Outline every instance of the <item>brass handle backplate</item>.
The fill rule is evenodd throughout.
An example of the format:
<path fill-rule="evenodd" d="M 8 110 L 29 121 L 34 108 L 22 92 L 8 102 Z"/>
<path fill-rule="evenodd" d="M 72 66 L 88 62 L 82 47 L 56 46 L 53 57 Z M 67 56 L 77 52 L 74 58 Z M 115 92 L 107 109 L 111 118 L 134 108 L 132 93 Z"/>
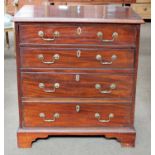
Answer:
<path fill-rule="evenodd" d="M 51 89 L 45 88 L 45 84 L 43 83 L 39 83 L 38 87 L 42 89 L 43 89 L 44 92 L 48 93 L 52 93 L 56 91 L 56 88 L 57 90 L 60 86 L 60 84 L 58 83 L 54 83 L 53 88 L 54 89 Z"/>
<path fill-rule="evenodd" d="M 96 84 L 95 87 L 98 91 L 99 89 L 99 92 L 102 94 L 108 94 L 112 93 L 112 90 L 116 89 L 116 84 L 112 83 L 110 86 L 110 89 L 108 90 L 101 90 L 101 85 L 100 84 Z"/>
<path fill-rule="evenodd" d="M 47 64 L 51 64 L 55 63 L 55 61 L 60 59 L 60 55 L 58 54 L 54 54 L 51 61 L 44 61 L 44 59 L 45 59 L 43 54 L 39 54 L 38 57 L 38 58 L 42 63 Z"/>
<path fill-rule="evenodd" d="M 101 117 L 99 113 L 95 113 L 95 117 L 98 121 L 102 123 L 106 123 L 110 122 L 113 117 L 114 119 L 114 115 L 115 114 L 111 113 L 108 115 L 108 119 L 101 119 Z"/>
<path fill-rule="evenodd" d="M 111 40 L 103 39 L 104 37 L 102 32 L 97 32 L 97 35 L 99 39 L 103 42 L 114 42 L 118 36 L 118 33 L 117 32 L 113 32 L 112 37 L 112 39 Z"/>
<path fill-rule="evenodd" d="M 100 61 L 101 64 L 105 65 L 109 65 L 113 63 L 113 61 L 117 59 L 117 56 L 115 54 L 111 56 L 111 61 L 105 61 L 103 55 L 102 57 L 99 53 L 97 56 L 96 54 L 96 60 Z"/>
<path fill-rule="evenodd" d="M 46 34 L 42 31 L 38 31 L 38 35 L 42 40 L 47 41 L 54 41 L 57 37 L 61 36 L 60 35 L 59 31 L 54 31 L 52 35 L 54 37 L 50 38 L 46 38 L 45 35 Z"/>
<path fill-rule="evenodd" d="M 39 115 L 40 118 L 43 118 L 43 121 L 46 122 L 52 122 L 56 121 L 56 118 L 57 120 L 60 116 L 60 114 L 58 113 L 54 113 L 53 115 L 53 119 L 45 119 L 46 116 L 44 115 L 46 114 L 41 112 Z"/>

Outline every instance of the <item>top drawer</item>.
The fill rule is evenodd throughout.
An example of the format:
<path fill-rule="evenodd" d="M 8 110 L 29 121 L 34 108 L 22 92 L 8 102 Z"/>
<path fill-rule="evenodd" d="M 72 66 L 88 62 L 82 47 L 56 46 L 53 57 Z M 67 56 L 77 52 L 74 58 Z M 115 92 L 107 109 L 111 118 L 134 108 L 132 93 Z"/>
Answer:
<path fill-rule="evenodd" d="M 70 44 L 94 46 L 99 45 L 97 46 L 106 45 L 110 46 L 115 45 L 119 45 L 131 46 L 135 45 L 136 37 L 136 26 L 134 25 L 130 25 L 110 24 L 90 24 L 92 25 L 86 24 L 81 25 L 79 24 L 77 25 L 73 24 L 67 25 L 69 24 L 50 24 L 44 23 L 46 24 L 41 24 L 35 23 L 37 24 L 21 24 L 19 28 L 20 28 L 20 43 L 25 44 L 43 44 L 47 45 L 58 44 L 64 44 L 62 45 Z"/>

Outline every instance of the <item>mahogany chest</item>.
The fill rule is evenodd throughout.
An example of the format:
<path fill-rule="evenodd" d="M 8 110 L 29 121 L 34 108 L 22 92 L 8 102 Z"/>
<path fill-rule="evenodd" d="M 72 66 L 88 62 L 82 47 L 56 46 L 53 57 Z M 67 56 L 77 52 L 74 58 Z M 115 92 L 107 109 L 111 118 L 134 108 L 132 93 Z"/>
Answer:
<path fill-rule="evenodd" d="M 134 116 L 135 100 L 136 84 L 138 61 L 139 40 L 140 26 L 143 21 L 132 9 L 127 7 L 105 6 L 97 6 L 24 6 L 16 15 L 14 19 L 15 23 L 16 45 L 17 68 L 18 88 L 19 117 L 20 119 L 19 128 L 17 133 L 18 143 L 18 147 L 24 148 L 31 147 L 32 142 L 39 138 L 45 138 L 49 136 L 64 135 L 101 135 L 110 138 L 115 138 L 120 142 L 122 146 L 134 146 L 135 142 Z"/>

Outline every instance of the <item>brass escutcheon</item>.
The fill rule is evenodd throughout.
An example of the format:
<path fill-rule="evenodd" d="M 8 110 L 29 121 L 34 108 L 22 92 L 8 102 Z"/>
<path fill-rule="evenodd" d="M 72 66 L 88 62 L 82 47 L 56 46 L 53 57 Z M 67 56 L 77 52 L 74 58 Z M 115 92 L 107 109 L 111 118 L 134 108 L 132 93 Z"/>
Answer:
<path fill-rule="evenodd" d="M 76 82 L 80 81 L 80 75 L 78 74 L 76 74 L 75 79 L 75 81 L 78 81 Z"/>
<path fill-rule="evenodd" d="M 77 34 L 80 35 L 81 35 L 82 31 L 82 30 L 79 26 L 77 29 Z"/>
<path fill-rule="evenodd" d="M 81 56 L 81 50 L 77 50 L 76 54 L 77 58 L 80 58 Z"/>
<path fill-rule="evenodd" d="M 78 105 L 76 105 L 76 112 L 80 112 L 80 106 Z"/>

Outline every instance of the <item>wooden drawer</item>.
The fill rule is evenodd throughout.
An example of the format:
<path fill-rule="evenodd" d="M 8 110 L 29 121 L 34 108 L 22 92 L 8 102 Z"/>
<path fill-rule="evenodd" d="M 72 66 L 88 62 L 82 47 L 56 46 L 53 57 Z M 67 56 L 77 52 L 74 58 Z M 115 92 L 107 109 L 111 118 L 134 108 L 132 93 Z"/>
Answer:
<path fill-rule="evenodd" d="M 131 98 L 133 93 L 132 88 L 133 90 L 133 76 L 131 75 L 103 74 L 95 74 L 91 73 L 87 74 L 82 73 L 80 74 L 74 74 L 52 73 L 22 73 L 21 78 L 22 76 L 22 96 L 25 97 L 67 97 L 71 98 L 75 97 L 86 98 L 94 98 L 98 97 L 103 98 Z"/>
<path fill-rule="evenodd" d="M 87 104 L 80 104 L 76 103 L 70 104 L 65 103 L 63 104 L 59 103 L 55 104 L 45 103 L 29 103 L 23 105 L 23 126 L 26 127 L 59 127 L 57 126 L 64 127 L 68 127 L 66 126 L 75 127 L 83 127 L 110 126 L 129 126 L 130 122 L 130 116 L 131 108 L 130 104 L 126 103 L 127 104 L 91 104 L 93 103 Z"/>
<path fill-rule="evenodd" d="M 133 4 L 132 7 L 134 11 L 135 9 L 135 13 L 136 12 L 144 19 L 151 19 L 151 4 L 150 3 L 146 3 L 142 4 L 144 3 L 140 4 L 141 3 L 137 4 Z"/>
<path fill-rule="evenodd" d="M 93 46 L 98 45 L 128 45 L 130 46 L 135 44 L 137 31 L 135 26 L 128 25 L 124 24 L 125 25 L 115 24 L 90 24 L 92 25 L 86 24 L 69 24 L 71 25 L 66 24 L 60 25 L 62 24 L 51 24 L 45 23 L 47 24 L 21 24 L 19 28 L 20 30 L 20 43 L 29 44 L 34 44 L 32 45 L 39 44 L 44 44 L 48 45 L 57 44 L 76 44 Z"/>
<path fill-rule="evenodd" d="M 133 68 L 134 66 L 134 54 L 135 54 L 133 49 L 107 49 L 109 50 L 103 49 L 68 49 L 62 48 L 64 49 L 48 48 L 36 48 L 22 47 L 21 50 L 21 67 L 24 68 L 93 68 Z"/>

